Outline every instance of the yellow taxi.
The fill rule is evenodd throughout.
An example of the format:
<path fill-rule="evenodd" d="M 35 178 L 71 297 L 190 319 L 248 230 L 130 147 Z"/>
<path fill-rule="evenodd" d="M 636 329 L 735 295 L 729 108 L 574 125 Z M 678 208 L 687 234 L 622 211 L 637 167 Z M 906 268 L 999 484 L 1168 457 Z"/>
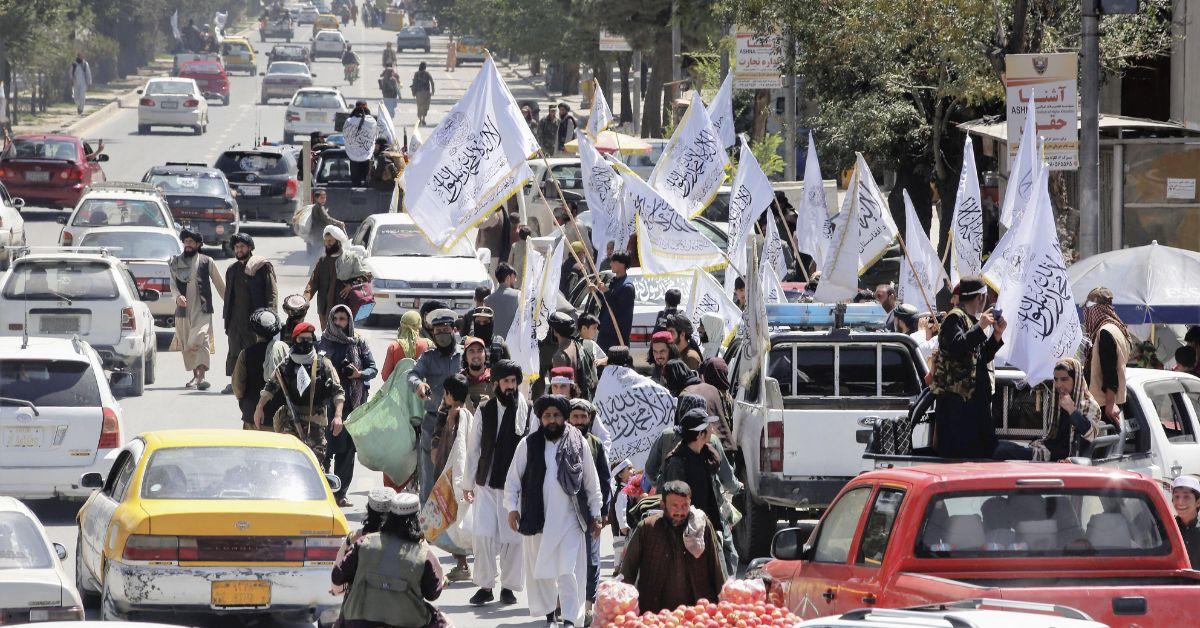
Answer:
<path fill-rule="evenodd" d="M 248 75 L 255 75 L 257 71 L 256 54 L 248 39 L 244 37 L 225 37 L 221 42 L 221 53 L 223 62 L 228 72 L 239 71 L 247 72 Z"/>
<path fill-rule="evenodd" d="M 332 14 L 319 14 L 312 25 L 312 35 L 314 36 L 321 30 L 340 30 L 340 22 L 338 17 Z"/>
<path fill-rule="evenodd" d="M 86 602 L 99 600 L 102 618 L 122 621 L 132 612 L 140 614 L 169 613 L 267 614 L 325 625 L 336 620 L 341 599 L 329 593 L 330 571 L 349 524 L 332 496 L 338 479 L 323 474 L 318 460 L 304 444 L 293 436 L 267 432 L 187 429 L 147 432 L 123 446 L 106 479 L 95 473 L 84 474 L 81 484 L 95 489 L 78 513 L 79 531 L 75 557 L 77 587 Z"/>
<path fill-rule="evenodd" d="M 486 42 L 482 38 L 468 35 L 458 39 L 456 43 L 456 65 L 460 65 L 464 63 L 483 63 L 485 58 L 486 46 Z"/>

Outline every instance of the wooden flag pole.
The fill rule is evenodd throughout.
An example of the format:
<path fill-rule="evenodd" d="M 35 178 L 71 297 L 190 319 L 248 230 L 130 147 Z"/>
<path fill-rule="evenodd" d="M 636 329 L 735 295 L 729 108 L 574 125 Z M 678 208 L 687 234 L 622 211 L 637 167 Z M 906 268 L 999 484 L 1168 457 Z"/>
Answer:
<path fill-rule="evenodd" d="M 772 203 L 779 219 L 788 235 L 788 239 L 795 256 L 795 262 L 801 269 L 806 283 L 810 281 L 810 277 L 805 264 L 801 263 L 800 253 L 794 233 L 789 229 L 787 229 L 788 224 L 786 220 L 786 216 L 781 207 L 777 198 L 772 198 Z M 799 220 L 799 215 L 796 219 Z"/>

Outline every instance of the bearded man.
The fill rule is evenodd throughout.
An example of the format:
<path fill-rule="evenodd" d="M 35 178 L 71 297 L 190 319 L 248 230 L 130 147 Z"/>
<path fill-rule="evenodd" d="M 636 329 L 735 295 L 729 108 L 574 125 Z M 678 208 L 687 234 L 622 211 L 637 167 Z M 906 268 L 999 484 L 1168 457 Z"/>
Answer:
<path fill-rule="evenodd" d="M 211 385 L 205 378 L 214 346 L 212 334 L 213 294 L 212 287 L 216 287 L 216 293 L 225 298 L 225 283 L 218 272 L 214 272 L 213 260 L 200 252 L 203 245 L 202 234 L 184 228 L 179 235 L 183 249 L 182 254 L 170 258 L 168 264 L 176 294 L 175 335 L 170 349 L 181 351 L 185 368 L 193 373 L 193 378 L 184 386 L 189 389 L 207 390 Z"/>
<path fill-rule="evenodd" d="M 226 374 L 232 376 L 240 352 L 257 342 L 256 335 L 250 324 L 251 314 L 262 307 L 275 313 L 278 309 L 278 293 L 276 275 L 272 264 L 267 258 L 253 254 L 255 246 L 252 236 L 240 232 L 233 235 L 231 239 L 235 260 L 225 271 L 225 284 L 228 288 L 223 307 L 223 318 L 229 345 L 226 366 Z M 222 392 L 227 395 L 233 393 L 232 382 Z"/>

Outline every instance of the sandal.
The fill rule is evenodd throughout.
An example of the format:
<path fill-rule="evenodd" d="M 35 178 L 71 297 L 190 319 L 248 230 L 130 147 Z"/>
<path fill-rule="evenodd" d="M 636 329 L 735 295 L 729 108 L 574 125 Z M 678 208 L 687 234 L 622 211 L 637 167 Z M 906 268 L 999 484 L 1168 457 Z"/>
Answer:
<path fill-rule="evenodd" d="M 186 389 L 195 389 L 197 385 L 195 378 L 193 378 L 186 383 L 185 386 Z"/>
<path fill-rule="evenodd" d="M 211 381 L 203 380 L 196 384 L 196 388 L 201 391 L 205 391 L 211 388 Z"/>

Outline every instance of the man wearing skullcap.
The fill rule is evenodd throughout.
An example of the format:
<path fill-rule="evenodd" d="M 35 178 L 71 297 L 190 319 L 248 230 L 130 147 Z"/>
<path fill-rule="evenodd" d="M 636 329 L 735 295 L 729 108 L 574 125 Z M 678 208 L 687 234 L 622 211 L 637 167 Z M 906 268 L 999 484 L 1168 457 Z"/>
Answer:
<path fill-rule="evenodd" d="M 281 318 L 272 310 L 261 308 L 254 311 L 249 317 L 249 323 L 257 341 L 240 352 L 236 361 L 231 381 L 234 396 L 238 400 L 242 413 L 243 429 L 254 430 L 253 415 L 261 392 L 267 380 L 289 352 L 288 345 L 274 338 L 282 326 Z M 268 413 L 272 413 L 278 409 L 274 404 L 265 409 Z"/>
<path fill-rule="evenodd" d="M 253 238 L 248 234 L 240 232 L 234 234 L 231 239 L 235 260 L 225 271 L 225 283 L 228 287 L 224 301 L 223 318 L 229 346 L 226 364 L 226 374 L 231 376 L 239 353 L 256 341 L 255 334 L 250 325 L 250 314 L 261 307 L 274 312 L 278 309 L 278 292 L 275 272 L 272 264 L 267 258 L 253 254 L 255 246 Z M 232 392 L 232 382 L 223 392 L 227 394 Z"/>
<path fill-rule="evenodd" d="M 176 294 L 175 328 L 176 332 L 170 349 L 181 351 L 185 368 L 193 373 L 193 377 L 184 387 L 191 389 L 207 390 L 212 384 L 204 379 L 210 364 L 209 356 L 213 349 L 212 315 L 214 311 L 212 287 L 216 287 L 216 293 L 224 299 L 226 290 L 225 283 L 218 272 L 214 272 L 213 260 L 202 252 L 203 236 L 185 227 L 179 234 L 184 252 L 170 258 L 168 264 Z M 142 373 L 135 372 L 134 377 L 143 377 Z"/>

